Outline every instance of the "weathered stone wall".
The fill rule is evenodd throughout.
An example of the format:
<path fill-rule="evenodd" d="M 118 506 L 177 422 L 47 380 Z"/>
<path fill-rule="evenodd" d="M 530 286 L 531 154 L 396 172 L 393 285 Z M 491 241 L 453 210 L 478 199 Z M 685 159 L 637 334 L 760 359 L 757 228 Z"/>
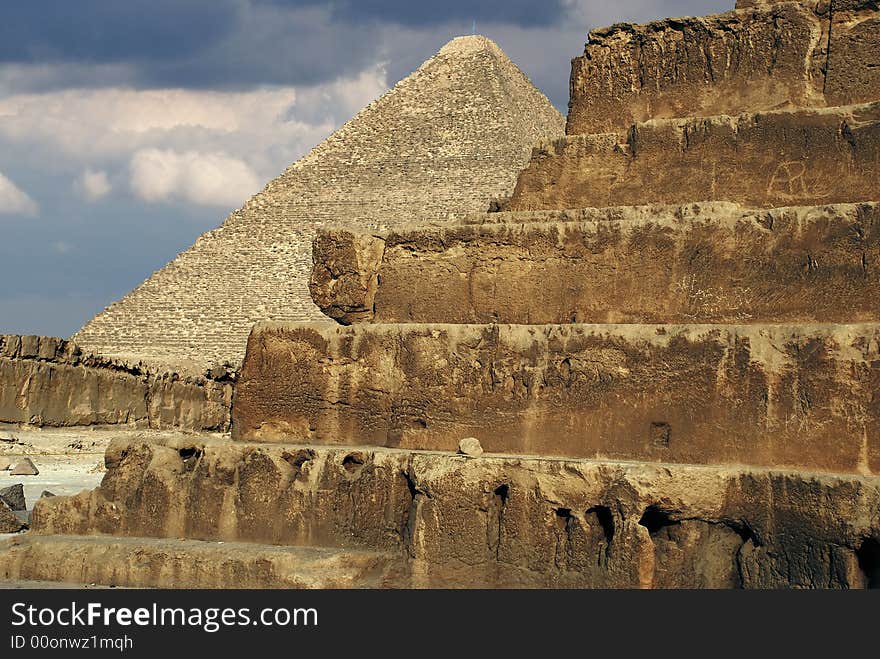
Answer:
<path fill-rule="evenodd" d="M 121 424 L 157 429 L 177 428 L 187 430 L 227 431 L 229 427 L 233 375 L 225 371 L 199 377 L 152 371 L 141 365 L 130 365 L 83 353 L 74 343 L 51 337 L 0 335 L 0 422 L 48 426 L 112 425 Z"/>
<path fill-rule="evenodd" d="M 634 125 L 628 133 L 570 136 L 536 149 L 528 168 L 522 172 L 506 210 L 523 210 L 647 204 L 674 204 L 698 201 L 730 201 L 753 207 L 829 204 L 877 200 L 880 171 L 880 103 L 829 109 L 767 113 L 680 120 L 656 120 Z"/>
<path fill-rule="evenodd" d="M 232 405 L 234 440 L 367 445 L 454 451 L 460 439 L 474 435 L 489 452 L 713 464 L 744 464 L 798 467 L 839 472 L 868 473 L 880 471 L 880 325 L 417 325 L 335 325 L 331 323 L 263 324 L 254 327 Z"/>
<path fill-rule="evenodd" d="M 551 221 L 558 213 L 545 213 L 550 222 L 538 222 L 536 214 L 496 213 L 507 222 L 409 227 L 375 234 L 333 230 L 319 231 L 313 250 L 312 296 L 324 313 L 341 322 L 418 323 L 608 323 L 865 322 L 880 318 L 880 206 L 872 204 L 749 210 L 730 204 L 711 203 L 681 207 L 636 207 L 582 210 L 570 221 Z"/>
<path fill-rule="evenodd" d="M 856 104 L 880 99 L 880 14 L 876 2 L 835 2 L 738 3 L 740 10 L 713 16 L 662 20 L 643 25 L 619 24 L 590 32 L 584 54 L 572 61 L 569 114 L 566 131 L 568 135 L 613 132 L 645 120 L 765 111 L 785 107 L 819 107 Z"/>
<path fill-rule="evenodd" d="M 124 298 L 112 304 L 72 337 L 85 349 L 98 354 L 130 359 L 194 360 L 204 367 L 217 360 L 240 365 L 251 326 L 259 320 L 316 320 L 322 317 L 308 293 L 312 240 L 317 229 L 331 222 L 364 228 L 395 225 L 425 215 L 437 218 L 453 218 L 487 209 L 491 198 L 509 195 L 536 142 L 564 134 L 564 118 L 492 41 L 481 36 L 456 38 L 415 72 L 365 109 L 233 213 L 221 226 L 201 236 L 194 245 Z"/>
<path fill-rule="evenodd" d="M 39 500 L 32 518 L 38 534 L 94 534 L 214 540 L 378 550 L 398 555 L 408 566 L 397 581 L 383 585 L 444 587 L 863 587 L 880 574 L 873 548 L 880 536 L 880 481 L 875 477 L 827 476 L 755 469 L 568 461 L 498 457 L 468 459 L 461 456 L 377 449 L 362 450 L 166 440 L 159 444 L 114 442 L 107 454 L 108 473 L 99 489 L 74 496 Z M 0 553 L 0 575 L 18 558 Z"/>

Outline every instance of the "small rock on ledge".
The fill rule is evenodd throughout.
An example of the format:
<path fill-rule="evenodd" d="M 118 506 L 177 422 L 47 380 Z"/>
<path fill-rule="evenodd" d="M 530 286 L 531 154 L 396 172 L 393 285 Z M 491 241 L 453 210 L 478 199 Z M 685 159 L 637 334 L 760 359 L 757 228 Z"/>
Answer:
<path fill-rule="evenodd" d="M 459 441 L 459 453 L 473 457 L 477 457 L 483 454 L 483 449 L 478 439 L 473 437 L 468 437 Z"/>

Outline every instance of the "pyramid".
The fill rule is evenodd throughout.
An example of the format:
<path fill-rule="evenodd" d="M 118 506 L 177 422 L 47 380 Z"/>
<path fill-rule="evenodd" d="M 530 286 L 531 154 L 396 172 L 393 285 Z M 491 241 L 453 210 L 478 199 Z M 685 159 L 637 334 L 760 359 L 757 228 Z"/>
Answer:
<path fill-rule="evenodd" d="M 563 134 L 564 118 L 492 41 L 479 35 L 453 39 L 417 70 L 361 112 L 229 216 L 221 226 L 200 236 L 192 247 L 89 322 L 73 338 L 84 350 L 112 357 L 176 365 L 204 366 L 219 361 L 241 363 L 248 333 L 255 322 L 265 320 L 314 321 L 323 317 L 309 296 L 307 283 L 312 264 L 311 242 L 317 228 L 330 224 L 361 228 L 390 227 L 420 218 L 451 219 L 487 209 L 491 199 L 509 194 L 535 143 Z"/>
<path fill-rule="evenodd" d="M 498 211 L 437 224 L 420 223 L 383 230 L 317 229 L 310 285 L 316 302 L 337 322 L 266 322 L 255 325 L 234 387 L 231 438 L 186 435 L 114 439 L 106 454 L 107 475 L 97 490 L 42 500 L 33 509 L 33 533 L 0 543 L 0 578 L 137 586 L 349 587 L 880 588 L 880 396 L 880 80 L 869 67 L 834 71 L 836 62 L 869 61 L 880 34 L 880 7 L 872 0 L 788 3 L 746 1 L 726 15 L 602 29 L 589 43 L 620 37 L 606 59 L 575 62 L 573 107 L 605 107 L 604 115 L 583 111 L 566 136 L 535 150 L 510 199 Z M 836 76 L 853 74 L 865 85 L 844 98 L 834 93 Z M 817 83 L 831 94 L 750 95 L 753 88 L 818 91 Z M 601 97 L 591 90 L 605 84 L 621 94 Z M 655 55 L 633 58 L 647 38 Z"/>

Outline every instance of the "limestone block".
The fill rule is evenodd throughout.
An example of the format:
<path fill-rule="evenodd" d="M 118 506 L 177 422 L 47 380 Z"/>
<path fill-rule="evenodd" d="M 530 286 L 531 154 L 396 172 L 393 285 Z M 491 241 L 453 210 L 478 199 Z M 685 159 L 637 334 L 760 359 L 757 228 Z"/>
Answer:
<path fill-rule="evenodd" d="M 737 11 L 705 17 L 667 19 L 642 25 L 618 24 L 591 32 L 583 55 L 572 61 L 569 113 L 566 132 L 570 135 L 618 131 L 645 120 L 766 111 L 784 107 L 820 107 L 863 103 L 880 99 L 880 75 L 875 58 L 880 37 L 878 4 L 865 0 L 835 1 L 831 12 L 829 2 L 739 2 Z"/>
<path fill-rule="evenodd" d="M 813 474 L 739 467 L 725 468 L 675 464 L 615 463 L 494 456 L 472 460 L 450 453 L 418 454 L 394 449 L 277 446 L 177 438 L 157 441 L 114 442 L 108 453 L 108 473 L 99 489 L 74 496 L 38 500 L 32 521 L 39 534 L 110 534 L 143 538 L 188 538 L 282 545 L 319 545 L 341 549 L 381 551 L 405 557 L 408 567 L 392 585 L 408 587 L 636 587 L 859 588 L 867 586 L 878 566 L 871 550 L 879 531 L 880 481 L 877 477 Z M 10 568 L 9 552 L 0 552 L 0 573 Z M 204 575 L 207 584 L 223 585 Z"/>
<path fill-rule="evenodd" d="M 382 261 L 365 260 L 357 252 L 361 235 L 337 230 L 317 235 L 314 259 L 317 274 L 335 268 L 343 279 L 374 282 L 367 301 L 366 288 L 312 286 L 317 305 L 339 322 L 418 323 L 506 323 L 539 324 L 575 322 L 616 323 L 858 322 L 880 319 L 880 206 L 872 204 L 750 210 L 722 202 L 688 206 L 632 207 L 582 210 L 561 221 L 559 213 L 495 213 L 492 223 L 404 227 L 379 235 L 385 241 Z M 343 254 L 334 251 L 332 267 L 323 261 L 331 256 L 317 246 L 327 244 L 331 235 L 333 244 L 345 243 L 354 247 Z"/>
<path fill-rule="evenodd" d="M 313 243 L 313 267 L 309 284 L 312 298 L 325 314 L 342 322 L 349 323 L 368 318 L 372 315 L 374 299 L 378 283 L 378 271 L 386 241 L 368 234 L 356 234 L 340 230 L 336 231 L 319 231 Z"/>
<path fill-rule="evenodd" d="M 40 348 L 40 341 L 41 337 L 32 335 L 21 336 L 20 351 L 20 357 L 23 359 L 34 359 L 39 356 Z"/>
<path fill-rule="evenodd" d="M 835 325 L 402 325 L 360 324 L 344 327 L 330 323 L 264 324 L 255 327 L 234 396 L 232 436 L 235 440 L 367 445 L 455 451 L 460 437 L 477 436 L 487 452 L 693 463 L 773 465 L 853 473 L 880 472 L 880 409 L 875 393 L 880 385 L 880 326 L 873 324 Z"/>
<path fill-rule="evenodd" d="M 55 337 L 41 336 L 39 339 L 39 346 L 37 358 L 41 360 L 54 361 L 64 342 L 60 339 Z"/>
<path fill-rule="evenodd" d="M 483 449 L 478 439 L 473 437 L 463 438 L 459 443 L 458 450 L 459 453 L 473 457 L 480 457 L 483 453 Z"/>
<path fill-rule="evenodd" d="M 526 210 L 650 204 L 675 204 L 702 201 L 730 201 L 753 207 L 767 207 L 877 201 L 880 170 L 880 103 L 837 108 L 774 112 L 682 120 L 655 120 L 633 126 L 629 133 L 567 137 L 535 150 L 529 167 L 522 172 L 506 210 Z"/>
<path fill-rule="evenodd" d="M 2 339 L 2 350 L 0 350 L 0 357 L 3 357 L 11 359 L 18 357 L 21 349 L 21 336 L 17 335 L 3 335 L 0 339 Z"/>

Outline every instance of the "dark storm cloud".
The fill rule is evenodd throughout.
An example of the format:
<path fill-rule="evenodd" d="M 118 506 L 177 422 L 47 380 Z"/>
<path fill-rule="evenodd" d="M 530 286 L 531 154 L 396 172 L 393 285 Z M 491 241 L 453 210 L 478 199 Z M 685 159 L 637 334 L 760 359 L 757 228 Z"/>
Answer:
<path fill-rule="evenodd" d="M 236 30 L 240 17 L 241 2 L 236 0 L 86 0 L 16 0 L 4 3 L 0 22 L 0 62 L 32 62 L 83 61 L 104 63 L 133 60 L 160 60 L 188 56 L 222 39 Z"/>
<path fill-rule="evenodd" d="M 519 25 L 524 27 L 549 25 L 558 21 L 565 12 L 560 0 L 547 0 L 541 3 L 530 0 L 489 0 L 478 2 L 471 0 L 447 0 L 443 2 L 420 2 L 412 0 L 337 0 L 328 2 L 324 0 L 255 0 L 259 3 L 266 3 L 287 7 L 328 6 L 335 19 L 348 22 L 371 21 L 421 27 L 447 22 L 468 23 L 472 21 Z"/>
<path fill-rule="evenodd" d="M 470 31 L 473 20 L 482 29 L 488 24 L 539 28 L 558 22 L 565 15 L 561 0 L 538 2 L 519 0 L 421 2 L 388 0 L 18 0 L 5 4 L 0 22 L 0 64 L 55 65 L 54 76 L 43 73 L 22 82 L 21 89 L 37 91 L 68 86 L 83 80 L 83 66 L 101 65 L 90 85 L 176 86 L 200 88 L 245 87 L 255 84 L 315 84 L 356 73 L 383 56 L 387 58 L 387 30 L 395 27 L 439 34 L 431 43 Z M 407 73 L 402 69 L 419 65 L 415 55 L 394 62 L 392 74 Z"/>
<path fill-rule="evenodd" d="M 474 20 L 479 32 L 494 38 L 512 29 L 523 37 L 548 30 L 559 31 L 552 44 L 544 43 L 549 53 L 531 52 L 531 60 L 518 62 L 537 75 L 542 69 L 542 61 L 551 57 L 560 73 L 551 80 L 536 79 L 559 105 L 564 105 L 567 59 L 580 51 L 588 28 L 620 20 L 635 20 L 688 13 L 703 13 L 722 4 L 719 0 L 624 0 L 613 6 L 605 2 L 583 3 L 587 11 L 567 12 L 565 0 L 487 0 L 480 2 L 457 0 L 422 2 L 402 0 L 15 0 L 5 3 L 0 18 L 0 64 L 35 65 L 27 75 L 7 76 L 8 91 L 42 91 L 67 87 L 127 86 L 243 89 L 261 84 L 312 85 L 355 74 L 380 61 L 387 62 L 390 83 L 404 77 L 451 37 L 469 33 Z M 567 56 L 556 56 L 563 47 Z"/>

